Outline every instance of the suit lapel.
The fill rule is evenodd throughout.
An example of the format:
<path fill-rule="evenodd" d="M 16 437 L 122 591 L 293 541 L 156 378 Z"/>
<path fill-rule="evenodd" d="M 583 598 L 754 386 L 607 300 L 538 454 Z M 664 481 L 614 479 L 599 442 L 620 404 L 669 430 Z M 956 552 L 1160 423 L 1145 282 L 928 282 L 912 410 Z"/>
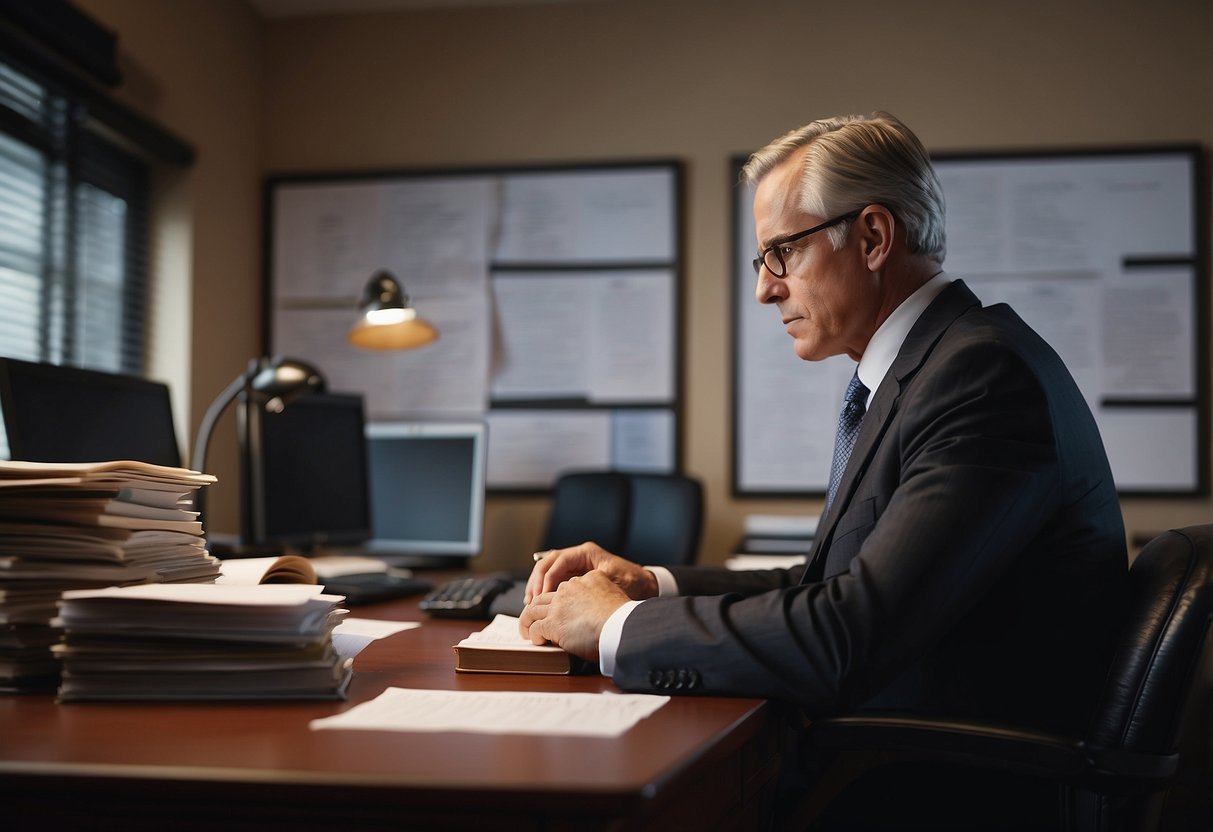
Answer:
<path fill-rule="evenodd" d="M 811 555 L 802 582 L 821 580 L 827 555 L 837 522 L 849 506 L 856 486 L 890 425 L 903 392 L 936 343 L 951 324 L 969 308 L 980 305 L 980 301 L 961 280 L 956 280 L 943 290 L 924 311 L 912 327 L 887 374 L 880 383 L 865 416 L 853 451 L 833 502 L 819 525 Z"/>

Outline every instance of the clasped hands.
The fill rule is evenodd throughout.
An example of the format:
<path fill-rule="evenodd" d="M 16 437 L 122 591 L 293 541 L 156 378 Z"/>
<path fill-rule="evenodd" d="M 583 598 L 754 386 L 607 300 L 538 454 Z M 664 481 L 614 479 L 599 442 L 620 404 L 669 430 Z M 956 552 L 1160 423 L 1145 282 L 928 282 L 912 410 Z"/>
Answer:
<path fill-rule="evenodd" d="M 658 596 L 656 576 L 639 565 L 608 552 L 590 541 L 577 546 L 551 551 L 537 561 L 528 580 L 525 593 L 526 606 L 520 617 L 520 634 L 536 644 L 552 643 L 583 659 L 597 661 L 599 639 L 603 626 L 613 613 L 629 600 L 642 600 Z"/>

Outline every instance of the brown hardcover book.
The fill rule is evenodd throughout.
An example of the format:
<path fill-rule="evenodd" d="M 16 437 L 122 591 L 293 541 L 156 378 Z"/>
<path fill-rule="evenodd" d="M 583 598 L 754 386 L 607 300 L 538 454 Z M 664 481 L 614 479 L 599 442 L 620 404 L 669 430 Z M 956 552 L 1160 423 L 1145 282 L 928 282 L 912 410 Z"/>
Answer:
<path fill-rule="evenodd" d="M 497 615 L 488 626 L 456 644 L 453 648 L 457 658 L 456 672 L 547 674 L 570 675 L 574 666 L 574 658 L 559 647 L 535 645 L 519 636 L 517 617 Z"/>

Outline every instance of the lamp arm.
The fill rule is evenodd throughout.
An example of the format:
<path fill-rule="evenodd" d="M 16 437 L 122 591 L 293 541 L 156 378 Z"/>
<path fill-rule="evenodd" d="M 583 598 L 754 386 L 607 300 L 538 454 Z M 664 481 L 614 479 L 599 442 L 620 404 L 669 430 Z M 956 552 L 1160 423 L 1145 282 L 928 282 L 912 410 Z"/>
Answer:
<path fill-rule="evenodd" d="M 199 427 L 190 463 L 193 470 L 204 472 L 208 444 L 216 423 L 227 407 L 244 388 L 248 384 L 249 376 L 245 374 L 241 374 L 222 391 L 220 395 L 216 397 L 208 408 Z"/>

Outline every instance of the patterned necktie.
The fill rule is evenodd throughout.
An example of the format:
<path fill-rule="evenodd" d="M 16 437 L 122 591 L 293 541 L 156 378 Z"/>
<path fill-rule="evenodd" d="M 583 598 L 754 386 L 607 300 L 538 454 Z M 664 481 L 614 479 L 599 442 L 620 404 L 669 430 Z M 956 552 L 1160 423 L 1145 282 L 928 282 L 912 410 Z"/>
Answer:
<path fill-rule="evenodd" d="M 827 511 L 833 501 L 855 443 L 866 408 L 866 400 L 869 392 L 859 379 L 856 371 L 844 395 L 844 402 L 839 416 L 833 460 L 830 473 L 826 504 Z"/>

